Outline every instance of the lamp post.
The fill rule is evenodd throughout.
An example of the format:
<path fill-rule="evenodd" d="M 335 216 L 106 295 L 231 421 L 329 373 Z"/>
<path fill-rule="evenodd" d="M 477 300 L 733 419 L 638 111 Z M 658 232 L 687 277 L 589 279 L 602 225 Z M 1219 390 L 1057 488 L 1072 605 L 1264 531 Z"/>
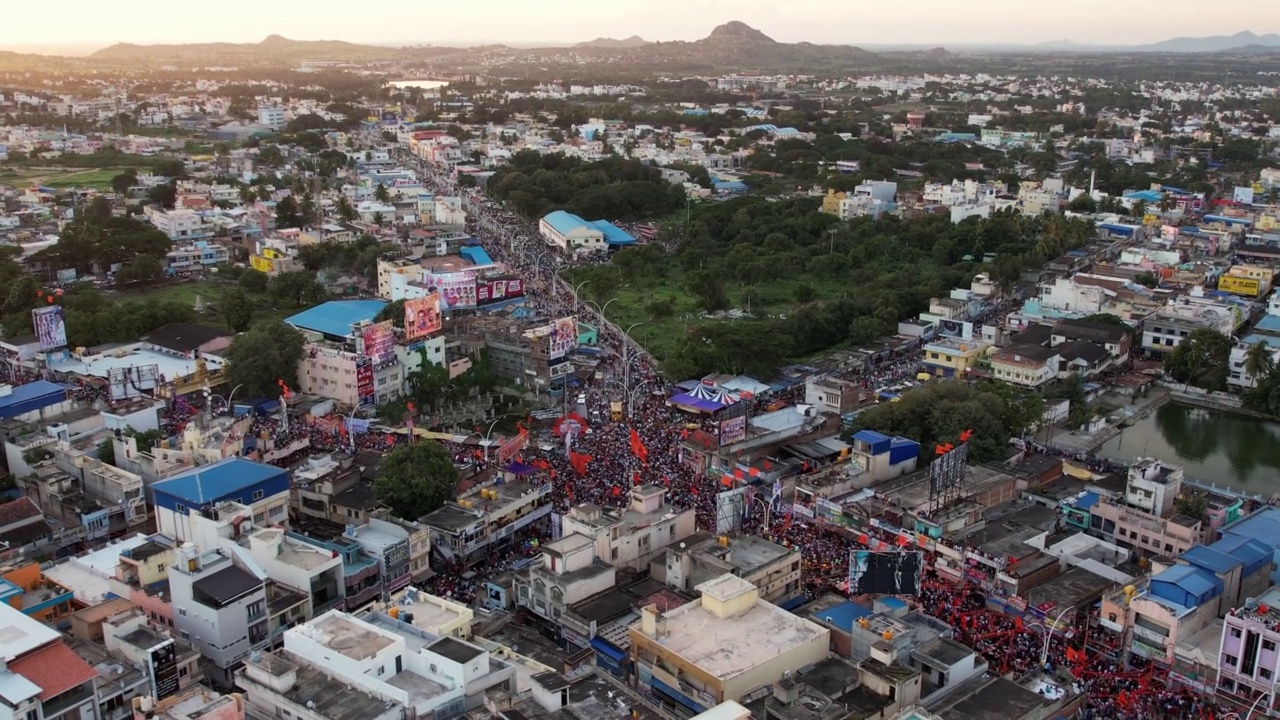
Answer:
<path fill-rule="evenodd" d="M 1223 717 L 1223 720 L 1250 720 L 1258 706 L 1268 696 L 1265 692 L 1256 699 L 1243 716 L 1238 713 L 1234 712 L 1229 713 Z M 1264 713 L 1263 717 L 1269 716 Z"/>
<path fill-rule="evenodd" d="M 622 341 L 624 372 L 624 386 L 630 389 L 630 358 L 629 354 L 631 343 L 630 334 L 631 330 L 640 325 L 646 324 L 643 321 L 639 321 L 628 327 L 623 333 Z M 628 421 L 630 418 L 630 406 L 628 406 Z"/>
<path fill-rule="evenodd" d="M 580 296 L 580 289 L 591 281 L 589 280 L 585 280 L 577 285 L 574 289 L 573 293 L 574 303 L 574 309 L 576 310 L 581 305 Z"/>
<path fill-rule="evenodd" d="M 648 383 L 647 380 L 638 384 L 627 393 L 627 417 L 630 418 L 633 413 L 634 400 L 638 391 L 647 387 Z"/>
<path fill-rule="evenodd" d="M 605 310 L 610 304 L 619 298 L 614 297 L 608 301 L 602 306 L 592 301 L 585 301 L 585 304 L 594 306 L 601 321 L 607 323 L 607 319 L 605 315 Z"/>
<path fill-rule="evenodd" d="M 232 400 L 236 391 L 243 387 L 243 384 L 239 384 L 230 391 L 225 401 L 227 409 L 234 415 L 234 412 L 232 404 Z"/>
<path fill-rule="evenodd" d="M 1040 661 L 1041 668 L 1046 664 L 1051 640 L 1058 623 L 1064 615 L 1074 609 L 1069 606 L 1057 615 L 1051 624 L 1046 625 L 1045 643 L 1044 644 Z"/>
<path fill-rule="evenodd" d="M 487 463 L 488 458 L 489 442 L 490 436 L 493 429 L 501 419 L 515 415 L 518 415 L 518 413 L 507 412 L 497 416 L 487 429 L 484 438 L 484 459 Z"/>

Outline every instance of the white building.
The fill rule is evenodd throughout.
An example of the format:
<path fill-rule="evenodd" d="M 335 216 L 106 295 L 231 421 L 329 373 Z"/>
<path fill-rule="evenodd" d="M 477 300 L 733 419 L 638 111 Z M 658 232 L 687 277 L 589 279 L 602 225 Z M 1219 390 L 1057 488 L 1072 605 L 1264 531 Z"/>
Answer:
<path fill-rule="evenodd" d="M 213 234 L 212 226 L 196 211 L 183 209 L 167 210 L 159 210 L 147 205 L 144 211 L 149 222 L 175 243 L 193 243 L 198 240 L 209 240 Z"/>
<path fill-rule="evenodd" d="M 270 645 L 265 578 L 233 562 L 232 558 L 220 551 L 204 552 L 189 543 L 179 548 L 175 564 L 169 569 L 169 585 L 174 614 L 174 628 L 200 651 L 206 661 L 205 674 L 216 687 L 232 687 L 232 674 L 252 652 Z"/>
<path fill-rule="evenodd" d="M 6 603 L 0 603 L 0 718 L 7 720 L 71 720 L 96 719 L 98 715 L 97 671 L 66 644 L 59 632 L 39 622 Z"/>
<path fill-rule="evenodd" d="M 660 485 L 651 485 L 632 489 L 630 507 L 623 511 L 607 510 L 591 503 L 575 506 L 563 517 L 563 534 L 568 536 L 576 533 L 593 539 L 595 543 L 595 556 L 606 560 L 616 568 L 642 569 L 648 566 L 650 560 L 668 546 L 682 541 L 695 533 L 696 519 L 693 509 L 678 511 L 664 503 L 666 489 Z"/>
<path fill-rule="evenodd" d="M 269 127 L 274 130 L 281 130 L 286 124 L 285 109 L 278 107 L 260 107 L 258 110 L 258 123 Z"/>
<path fill-rule="evenodd" d="M 249 705 L 267 717 L 290 717 L 319 720 L 334 717 L 358 717 L 370 720 L 399 720 L 406 716 L 427 717 L 454 717 L 483 704 L 485 692 L 496 687 L 511 687 L 515 673 L 514 667 L 490 656 L 484 649 L 453 637 L 438 637 L 386 615 L 372 614 L 360 618 L 336 610 L 285 632 L 283 652 L 254 654 L 235 678 L 245 693 Z M 345 715 L 334 711 L 344 707 Z"/>

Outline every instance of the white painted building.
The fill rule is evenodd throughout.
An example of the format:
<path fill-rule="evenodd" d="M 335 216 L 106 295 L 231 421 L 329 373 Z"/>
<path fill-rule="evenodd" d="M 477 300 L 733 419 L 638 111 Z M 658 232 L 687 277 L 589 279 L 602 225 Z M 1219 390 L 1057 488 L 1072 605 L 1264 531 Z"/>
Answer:
<path fill-rule="evenodd" d="M 188 542 L 178 549 L 175 563 L 169 570 L 169 585 L 174 614 L 174 628 L 200 651 L 206 661 L 205 674 L 218 687 L 232 687 L 232 672 L 252 653 L 270 644 L 265 578 L 237 564 L 223 551 L 205 552 Z"/>

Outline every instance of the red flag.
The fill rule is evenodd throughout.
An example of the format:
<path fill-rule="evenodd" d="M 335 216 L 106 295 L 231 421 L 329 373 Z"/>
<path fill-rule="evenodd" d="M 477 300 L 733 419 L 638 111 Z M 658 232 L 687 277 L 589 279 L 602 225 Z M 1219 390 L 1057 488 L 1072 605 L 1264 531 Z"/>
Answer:
<path fill-rule="evenodd" d="M 612 496 L 616 497 L 620 496 L 621 492 L 621 488 L 615 484 L 612 488 Z"/>
<path fill-rule="evenodd" d="M 973 429 L 967 429 L 961 433 L 960 438 L 960 442 L 964 443 L 969 441 L 973 434 Z"/>
<path fill-rule="evenodd" d="M 665 486 L 669 488 L 670 486 L 670 481 L 669 477 L 665 476 L 663 476 L 662 481 L 664 485 Z"/>
<path fill-rule="evenodd" d="M 647 448 L 641 440 L 636 430 L 633 427 L 630 432 L 630 445 L 632 453 L 643 463 L 647 464 Z"/>
<path fill-rule="evenodd" d="M 639 471 L 635 471 L 633 474 L 633 485 L 640 485 L 642 482 L 641 475 Z"/>

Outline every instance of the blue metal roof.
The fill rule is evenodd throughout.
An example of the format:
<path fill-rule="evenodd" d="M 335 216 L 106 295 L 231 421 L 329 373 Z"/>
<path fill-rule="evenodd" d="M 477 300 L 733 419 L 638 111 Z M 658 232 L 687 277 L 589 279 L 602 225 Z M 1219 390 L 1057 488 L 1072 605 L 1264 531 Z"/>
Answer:
<path fill-rule="evenodd" d="M 492 260 L 481 246 L 467 246 L 460 249 L 460 255 L 464 258 L 476 265 L 480 266 L 493 264 Z"/>
<path fill-rule="evenodd" d="M 599 220 L 588 223 L 588 225 L 597 229 L 603 233 L 606 243 L 613 245 L 626 245 L 635 244 L 637 241 L 635 237 L 610 222 L 603 220 Z"/>
<path fill-rule="evenodd" d="M 851 632 L 855 622 L 862 618 L 871 616 L 873 614 L 870 608 L 851 602 L 845 602 L 812 614 L 813 619 L 824 621 L 846 632 Z"/>
<path fill-rule="evenodd" d="M 284 469 L 238 457 L 233 457 L 209 465 L 201 466 L 152 485 L 155 492 L 167 494 L 184 502 L 190 507 L 199 507 L 268 480 L 288 474 Z"/>
<path fill-rule="evenodd" d="M 6 419 L 14 417 L 62 402 L 65 398 L 66 391 L 73 386 L 41 380 L 36 381 L 13 387 L 10 393 L 0 398 L 0 419 Z"/>
<path fill-rule="evenodd" d="M 1150 587 L 1153 595 L 1179 604 L 1185 607 L 1194 608 L 1220 594 L 1223 589 L 1223 583 L 1217 576 L 1201 568 L 1190 565 L 1174 565 L 1151 578 Z"/>
<path fill-rule="evenodd" d="M 1266 507 L 1227 526 L 1222 529 L 1223 535 L 1234 535 L 1246 539 L 1254 539 L 1273 549 L 1280 548 L 1280 508 L 1274 507 Z"/>
<path fill-rule="evenodd" d="M 542 220 L 552 227 L 553 229 L 562 234 L 567 234 L 575 230 L 590 225 L 585 220 L 575 214 L 570 213 L 562 210 L 556 210 L 544 216 Z"/>
<path fill-rule="evenodd" d="M 1076 501 L 1075 507 L 1082 510 L 1089 510 L 1099 501 L 1100 497 L 1097 493 L 1091 492 L 1086 492 L 1081 498 Z"/>
<path fill-rule="evenodd" d="M 388 303 L 380 300 L 347 300 L 326 302 L 286 318 L 285 322 L 300 329 L 309 330 L 337 337 L 349 337 L 352 333 L 351 325 L 364 321 L 372 321 Z"/>
<path fill-rule="evenodd" d="M 1222 575 L 1227 573 L 1243 564 L 1240 560 L 1208 546 L 1198 545 L 1184 552 L 1182 558 L 1194 565 L 1212 572 L 1218 575 Z"/>
<path fill-rule="evenodd" d="M 1152 203 L 1159 202 L 1162 198 L 1162 193 L 1152 190 L 1143 190 L 1123 194 L 1122 197 L 1126 199 L 1141 200 L 1147 203 Z"/>
<path fill-rule="evenodd" d="M 1251 575 L 1259 569 L 1271 563 L 1275 552 L 1263 543 L 1255 539 L 1242 537 L 1237 535 L 1226 535 L 1217 542 L 1210 546 L 1214 549 L 1227 554 L 1241 561 L 1244 565 L 1244 576 Z"/>

